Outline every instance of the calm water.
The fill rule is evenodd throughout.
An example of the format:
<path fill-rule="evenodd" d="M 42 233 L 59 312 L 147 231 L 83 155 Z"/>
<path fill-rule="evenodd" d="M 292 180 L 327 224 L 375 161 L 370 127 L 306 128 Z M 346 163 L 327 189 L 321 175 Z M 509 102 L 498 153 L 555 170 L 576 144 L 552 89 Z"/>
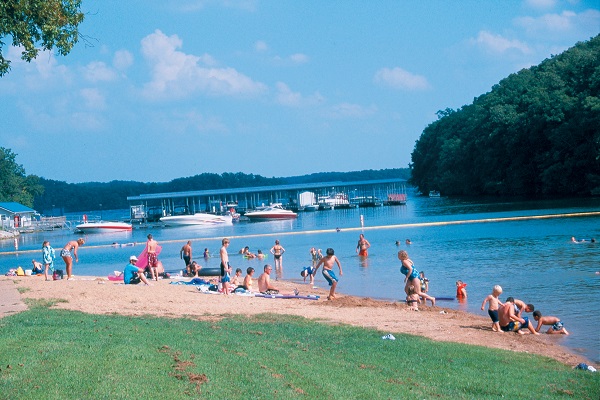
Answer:
<path fill-rule="evenodd" d="M 300 214 L 297 220 L 236 224 L 232 226 L 212 228 L 176 228 L 135 230 L 131 233 L 88 235 L 86 245 L 80 249 L 80 262 L 73 267 L 76 275 L 106 275 L 125 266 L 130 255 L 141 253 L 147 233 L 151 233 L 163 246 L 162 260 L 167 270 L 179 271 L 183 266 L 178 253 L 185 240 L 192 239 L 195 257 L 200 258 L 205 246 L 217 257 L 221 238 L 226 236 L 231 238 L 230 253 L 233 267 L 245 270 L 249 265 L 262 272 L 262 263 L 257 260 L 247 260 L 234 253 L 248 244 L 253 252 L 260 249 L 268 253 L 277 237 L 286 250 L 283 260 L 284 273 L 280 278 L 302 282 L 299 271 L 310 263 L 309 250 L 312 246 L 324 249 L 332 247 L 341 261 L 344 273 L 337 288 L 340 293 L 384 299 L 403 300 L 403 277 L 399 271 L 400 264 L 396 256 L 398 249 L 406 249 L 418 270 L 423 270 L 430 281 L 430 293 L 435 296 L 454 297 L 456 279 L 467 282 L 468 300 L 463 305 L 453 301 L 439 301 L 440 306 L 460 309 L 487 316 L 487 312 L 480 310 L 481 303 L 496 283 L 503 287 L 502 299 L 512 296 L 534 304 L 543 314 L 561 317 L 571 336 L 556 335 L 553 339 L 596 362 L 600 362 L 600 321 L 596 313 L 596 302 L 600 297 L 600 258 L 600 243 L 572 244 L 569 237 L 600 239 L 600 217 L 577 217 L 516 221 L 435 225 L 429 226 L 417 225 L 426 223 L 600 211 L 600 199 L 583 199 L 555 201 L 486 203 L 479 200 L 433 199 L 410 196 L 407 205 L 370 209 L 336 210 Z M 55 249 L 60 249 L 68 240 L 78 237 L 73 233 L 57 231 L 22 235 L 19 241 L 19 254 L 0 254 L 0 272 L 20 265 L 29 267 L 31 258 L 41 258 L 41 241 L 49 239 Z M 355 246 L 361 231 L 372 244 L 368 261 L 361 261 L 355 254 Z M 104 219 L 119 218 L 128 214 L 128 210 L 105 211 Z M 13 240 L 0 241 L 0 252 L 14 252 Z M 135 247 L 111 247 L 112 242 L 125 243 L 139 242 Z M 218 257 L 202 262 L 211 267 L 217 267 L 219 262 Z M 319 273 L 315 285 L 324 288 L 328 286 Z M 360 214 L 364 216 L 364 230 L 360 225 Z M 408 246 L 403 243 L 409 237 L 414 244 Z M 400 247 L 395 245 L 396 240 L 402 241 Z"/>

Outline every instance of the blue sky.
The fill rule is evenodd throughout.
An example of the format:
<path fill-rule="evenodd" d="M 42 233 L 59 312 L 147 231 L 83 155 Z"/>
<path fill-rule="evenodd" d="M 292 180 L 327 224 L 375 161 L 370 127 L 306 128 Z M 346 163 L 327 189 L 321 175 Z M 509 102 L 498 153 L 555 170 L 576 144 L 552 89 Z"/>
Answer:
<path fill-rule="evenodd" d="M 86 19 L 79 28 L 86 41 L 81 41 L 66 58 L 45 51 L 30 65 L 19 60 L 18 48 L 2 48 L 4 55 L 13 61 L 11 73 L 0 79 L 1 114 L 0 145 L 18 154 L 17 161 L 25 167 L 26 173 L 69 182 L 125 180 L 162 181 L 204 173 L 242 172 L 268 176 L 289 176 L 321 172 L 408 167 L 413 146 L 425 127 L 437 118 L 435 111 L 467 105 L 507 75 L 538 63 L 600 33 L 600 2 L 545 0 L 505 1 L 466 0 L 456 1 L 392 1 L 180 0 L 174 1 L 126 0 L 82 1 Z"/>

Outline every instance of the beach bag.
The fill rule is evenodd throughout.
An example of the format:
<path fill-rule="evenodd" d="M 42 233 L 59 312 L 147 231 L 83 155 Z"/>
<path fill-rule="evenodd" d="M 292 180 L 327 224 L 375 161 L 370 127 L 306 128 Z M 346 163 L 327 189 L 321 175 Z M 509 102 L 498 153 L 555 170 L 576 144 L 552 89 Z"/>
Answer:
<path fill-rule="evenodd" d="M 53 276 L 53 280 L 62 280 L 63 278 L 63 270 L 59 269 L 56 269 L 53 273 L 52 278 Z"/>
<path fill-rule="evenodd" d="M 23 268 L 19 266 L 16 271 L 16 275 L 19 276 L 24 276 L 25 274 Z"/>

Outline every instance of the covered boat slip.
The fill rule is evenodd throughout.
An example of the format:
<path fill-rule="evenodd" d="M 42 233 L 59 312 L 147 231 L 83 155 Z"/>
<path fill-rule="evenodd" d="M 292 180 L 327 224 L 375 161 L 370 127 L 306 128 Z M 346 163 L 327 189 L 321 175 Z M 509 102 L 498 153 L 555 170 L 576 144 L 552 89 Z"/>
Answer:
<path fill-rule="evenodd" d="M 360 197 L 370 196 L 381 199 L 388 199 L 390 195 L 405 195 L 406 179 L 380 179 L 382 180 L 341 181 L 250 187 L 179 192 L 143 194 L 126 197 L 131 206 L 131 219 L 136 220 L 150 220 L 152 215 L 159 218 L 167 215 L 190 214 L 202 212 L 219 213 L 226 212 L 233 208 L 240 212 L 273 203 L 282 203 L 285 208 L 295 210 L 301 209 L 300 200 L 301 193 L 308 192 L 315 193 L 316 199 L 320 196 L 331 196 L 341 192 L 350 199 Z"/>

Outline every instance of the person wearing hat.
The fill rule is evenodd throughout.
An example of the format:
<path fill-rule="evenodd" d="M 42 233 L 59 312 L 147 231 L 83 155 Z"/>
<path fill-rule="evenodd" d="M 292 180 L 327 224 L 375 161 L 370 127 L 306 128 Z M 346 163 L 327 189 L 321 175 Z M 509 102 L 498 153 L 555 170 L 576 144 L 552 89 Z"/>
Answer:
<path fill-rule="evenodd" d="M 136 256 L 132 255 L 129 260 L 129 264 L 125 268 L 123 273 L 124 279 L 124 284 L 137 284 L 144 281 L 144 284 L 149 286 L 149 284 L 145 276 L 144 277 L 143 269 L 137 268 L 136 263 L 138 260 Z"/>

